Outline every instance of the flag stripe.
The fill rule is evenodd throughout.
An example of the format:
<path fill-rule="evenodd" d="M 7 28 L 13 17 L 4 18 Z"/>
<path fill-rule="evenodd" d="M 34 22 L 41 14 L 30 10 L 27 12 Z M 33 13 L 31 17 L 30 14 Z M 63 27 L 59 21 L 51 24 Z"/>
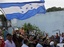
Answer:
<path fill-rule="evenodd" d="M 19 6 L 21 7 L 17 6 L 13 6 L 5 8 L 2 9 L 5 11 L 5 14 L 9 14 L 16 13 L 22 13 L 23 14 L 30 10 L 36 9 L 39 8 L 39 7 L 45 5 L 42 3 L 31 3 L 31 5 L 29 4 L 23 5 L 25 6 Z"/>
<path fill-rule="evenodd" d="M 0 3 L 0 8 L 2 8 L 3 12 L 4 13 L 6 18 L 9 20 L 16 18 L 22 20 L 29 18 L 39 13 L 45 13 L 46 11 L 44 5 L 44 0 L 43 1 L 41 0 L 39 1 L 35 2 L 37 1 L 32 2 L 28 2 L 18 3 L 17 2 L 15 3 L 11 2 L 13 3 Z"/>
<path fill-rule="evenodd" d="M 38 9 L 35 9 L 31 11 L 31 10 L 24 14 L 19 13 L 7 14 L 6 17 L 8 20 L 14 19 L 15 18 L 21 20 L 27 19 L 33 16 L 38 13 L 46 13 L 44 5 L 43 7 L 39 7 Z"/>
<path fill-rule="evenodd" d="M 0 7 L 3 8 L 13 6 L 24 6 L 26 4 L 37 3 L 44 3 L 44 1 L 40 1 L 36 2 L 29 2 L 17 3 L 18 2 L 14 3 L 0 3 Z"/>
<path fill-rule="evenodd" d="M 1 0 L 0 3 L 12 3 L 10 2 L 14 3 L 18 3 L 16 2 L 22 3 L 26 2 L 24 3 L 35 2 L 44 2 L 44 0 Z"/>

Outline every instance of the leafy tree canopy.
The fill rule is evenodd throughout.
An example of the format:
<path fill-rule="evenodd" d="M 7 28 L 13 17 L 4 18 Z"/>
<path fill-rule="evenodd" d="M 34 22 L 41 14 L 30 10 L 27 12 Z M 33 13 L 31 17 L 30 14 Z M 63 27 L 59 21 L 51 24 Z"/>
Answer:
<path fill-rule="evenodd" d="M 60 11 L 64 10 L 64 8 L 58 7 L 52 7 L 50 8 L 49 8 L 45 11 L 50 12 L 56 11 Z"/>

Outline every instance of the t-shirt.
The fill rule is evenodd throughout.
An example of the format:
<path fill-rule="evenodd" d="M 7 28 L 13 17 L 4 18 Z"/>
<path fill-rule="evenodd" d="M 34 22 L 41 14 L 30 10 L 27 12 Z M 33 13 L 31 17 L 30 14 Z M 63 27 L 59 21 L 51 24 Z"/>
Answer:
<path fill-rule="evenodd" d="M 0 36 L 0 47 L 4 47 L 5 45 L 3 38 Z"/>
<path fill-rule="evenodd" d="M 54 45 L 54 42 L 52 41 L 51 40 L 50 45 Z"/>
<path fill-rule="evenodd" d="M 58 43 L 57 46 L 62 47 L 64 47 L 64 43 Z"/>
<path fill-rule="evenodd" d="M 9 40 L 6 40 L 5 43 L 5 47 L 16 47 L 14 42 L 12 40 L 12 44 Z"/>
<path fill-rule="evenodd" d="M 42 45 L 38 43 L 36 46 L 37 47 L 44 47 Z"/>
<path fill-rule="evenodd" d="M 25 44 L 24 44 L 20 47 L 29 47 Z"/>

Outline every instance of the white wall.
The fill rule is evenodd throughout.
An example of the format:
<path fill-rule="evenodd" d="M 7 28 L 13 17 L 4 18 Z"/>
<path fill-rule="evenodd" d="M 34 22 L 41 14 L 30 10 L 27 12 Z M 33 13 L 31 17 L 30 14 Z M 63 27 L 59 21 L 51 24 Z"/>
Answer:
<path fill-rule="evenodd" d="M 17 19 L 16 24 L 12 24 L 12 26 L 14 26 L 14 25 L 18 27 L 23 27 L 21 26 L 25 23 L 30 23 L 37 26 L 42 30 L 40 31 L 46 31 L 46 32 L 50 34 L 48 35 L 51 35 L 57 33 L 52 31 L 59 29 L 61 32 L 64 32 L 64 11 L 59 11 L 57 12 L 49 12 L 45 14 L 37 14 L 37 15 L 25 20 L 18 20 Z M 12 19 L 12 23 L 14 22 Z M 57 32 L 58 32 L 58 31 L 57 30 Z"/>

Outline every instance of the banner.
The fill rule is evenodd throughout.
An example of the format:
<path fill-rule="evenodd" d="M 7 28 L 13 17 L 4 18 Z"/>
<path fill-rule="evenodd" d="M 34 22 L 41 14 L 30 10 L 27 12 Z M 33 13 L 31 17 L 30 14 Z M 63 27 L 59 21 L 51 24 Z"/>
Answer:
<path fill-rule="evenodd" d="M 3 13 L 4 13 L 7 20 L 10 20 L 15 18 L 20 20 L 24 20 L 33 16 L 39 13 L 45 13 L 46 11 L 44 5 L 44 0 L 31 1 L 27 0 L 29 1 L 22 2 L 24 1 L 20 2 L 4 2 L 0 3 L 0 8 L 1 8 Z"/>

